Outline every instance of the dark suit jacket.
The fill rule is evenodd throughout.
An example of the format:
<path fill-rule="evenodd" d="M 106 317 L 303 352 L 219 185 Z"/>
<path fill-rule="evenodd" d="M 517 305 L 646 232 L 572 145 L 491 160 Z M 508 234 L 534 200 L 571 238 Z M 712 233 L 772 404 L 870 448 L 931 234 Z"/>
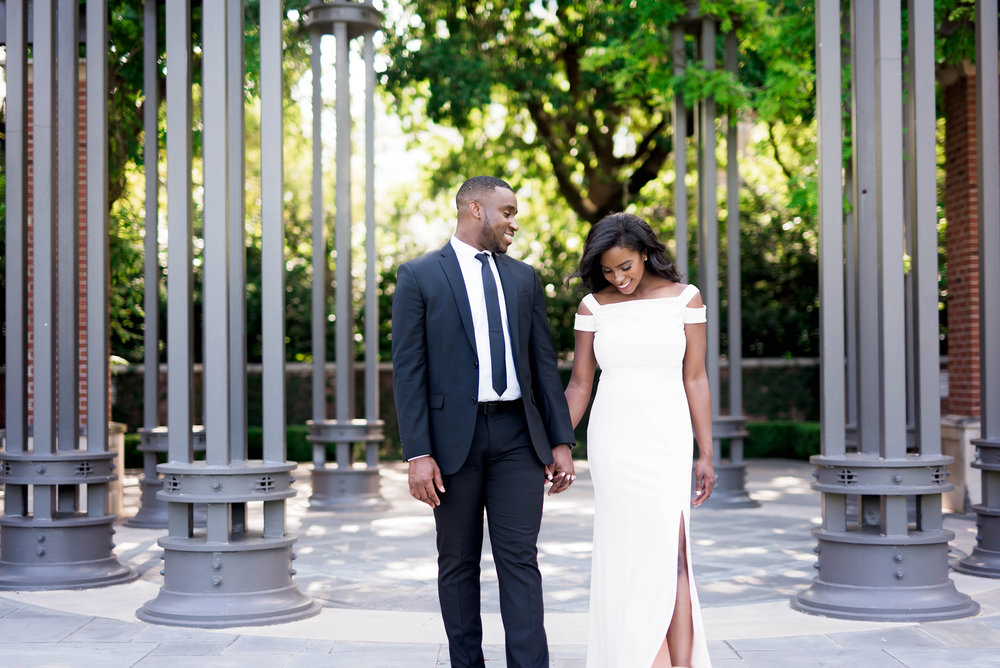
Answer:
<path fill-rule="evenodd" d="M 472 316 L 463 276 L 453 247 L 448 243 L 442 248 L 399 266 L 392 310 L 393 386 L 404 459 L 432 454 L 445 475 L 455 473 L 465 461 L 472 442 L 477 414 L 479 375 Z M 547 320 L 542 288 L 533 267 L 503 255 L 496 255 L 496 261 L 504 292 L 512 350 L 531 440 L 539 459 L 546 464 L 552 463 L 552 446 L 575 441 Z"/>

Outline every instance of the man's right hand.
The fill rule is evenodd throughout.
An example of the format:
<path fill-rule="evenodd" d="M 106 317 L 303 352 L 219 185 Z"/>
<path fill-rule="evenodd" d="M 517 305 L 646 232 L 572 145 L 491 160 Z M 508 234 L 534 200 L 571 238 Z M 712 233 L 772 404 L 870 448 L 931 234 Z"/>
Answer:
<path fill-rule="evenodd" d="M 408 478 L 410 493 L 416 499 L 425 503 L 434 508 L 440 505 L 440 500 L 438 496 L 438 492 L 444 493 L 443 479 L 440 470 L 433 457 L 427 456 L 409 460 Z"/>

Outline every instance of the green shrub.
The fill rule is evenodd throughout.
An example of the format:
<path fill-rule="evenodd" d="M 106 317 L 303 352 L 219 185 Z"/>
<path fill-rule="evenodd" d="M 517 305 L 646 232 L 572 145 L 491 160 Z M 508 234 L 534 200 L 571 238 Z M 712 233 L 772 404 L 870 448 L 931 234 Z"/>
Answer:
<path fill-rule="evenodd" d="M 286 460 L 298 462 L 312 462 L 312 443 L 307 440 L 309 432 L 309 425 L 286 425 Z M 263 455 L 263 445 L 262 441 L 263 429 L 259 426 L 250 426 L 247 431 L 248 451 L 249 460 L 261 459 Z"/>
<path fill-rule="evenodd" d="M 744 443 L 744 458 L 781 458 L 807 460 L 811 455 L 820 453 L 820 426 L 818 422 L 778 421 L 748 422 L 746 426 L 749 434 Z M 305 425 L 287 425 L 286 430 L 286 456 L 289 461 L 312 462 L 312 443 L 308 441 L 309 427 Z M 124 435 L 125 464 L 126 469 L 141 469 L 143 465 L 143 455 L 138 449 L 141 439 L 138 433 L 131 432 Z M 248 429 L 248 455 L 251 460 L 262 458 L 262 427 L 251 425 Z M 586 415 L 576 430 L 577 444 L 573 451 L 574 459 L 583 460 L 587 458 L 586 425 Z M 380 450 L 380 462 L 398 461 L 402 457 L 395 439 L 387 439 Z M 359 446 L 357 454 L 359 459 L 364 459 L 363 449 Z M 327 458 L 333 458 L 332 446 Z"/>
<path fill-rule="evenodd" d="M 746 426 L 749 434 L 744 443 L 744 458 L 782 458 L 808 460 L 811 455 L 820 454 L 820 422 L 780 421 L 769 421 L 767 422 L 748 422 Z"/>
<path fill-rule="evenodd" d="M 139 452 L 138 448 L 141 442 L 141 436 L 137 433 L 125 433 L 123 446 L 124 450 L 124 465 L 126 469 L 139 469 L 143 468 L 143 453 Z"/>

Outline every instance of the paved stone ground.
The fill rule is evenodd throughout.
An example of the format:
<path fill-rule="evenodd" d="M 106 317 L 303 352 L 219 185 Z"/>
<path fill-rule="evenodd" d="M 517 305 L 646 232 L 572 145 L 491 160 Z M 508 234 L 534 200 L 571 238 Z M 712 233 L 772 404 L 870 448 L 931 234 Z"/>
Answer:
<path fill-rule="evenodd" d="M 186 660 L 201 667 L 232 666 L 448 667 L 446 642 L 438 614 L 433 522 L 428 508 L 408 497 L 404 466 L 390 463 L 380 472 L 387 508 L 377 511 L 341 513 L 308 511 L 308 470 L 297 473 L 299 495 L 288 503 L 288 527 L 297 537 L 296 583 L 323 606 L 319 616 L 280 625 L 211 630 L 159 626 L 137 621 L 134 610 L 157 596 L 161 584 L 159 531 L 118 526 L 116 555 L 140 574 L 132 583 L 90 590 L 43 592 L 0 592 L 0 666 L 170 666 Z M 812 466 L 799 462 L 759 459 L 748 463 L 748 490 L 761 506 L 747 509 L 697 509 L 692 515 L 692 551 L 713 663 L 716 668 L 842 666 L 932 668 L 938 666 L 1000 666 L 1000 581 L 951 573 L 955 586 L 981 604 L 980 614 L 965 619 L 928 623 L 859 622 L 803 614 L 790 609 L 789 599 L 812 582 L 815 542 L 809 531 L 820 523 L 820 496 L 809 488 Z M 577 482 L 568 493 L 547 498 L 540 549 L 552 667 L 583 667 L 585 662 L 593 494 L 584 462 Z M 505 666 L 495 575 L 487 544 L 483 564 L 484 643 L 488 666 Z M 956 534 L 952 556 L 961 557 L 976 544 L 972 518 L 948 516 L 944 524 Z M 125 477 L 127 516 L 134 512 L 138 497 L 137 479 Z"/>

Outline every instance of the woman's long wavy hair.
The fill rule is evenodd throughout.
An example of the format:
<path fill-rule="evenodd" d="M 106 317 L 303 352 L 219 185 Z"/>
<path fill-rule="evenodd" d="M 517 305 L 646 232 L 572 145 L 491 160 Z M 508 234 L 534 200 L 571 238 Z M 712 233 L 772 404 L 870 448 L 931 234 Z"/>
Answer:
<path fill-rule="evenodd" d="M 583 284 L 593 294 L 611 284 L 605 277 L 600 262 L 601 255 L 609 249 L 619 247 L 631 249 L 646 257 L 645 270 L 672 282 L 680 282 L 682 278 L 672 261 L 667 257 L 665 245 L 658 240 L 649 224 L 639 217 L 628 213 L 614 213 L 606 216 L 592 226 L 587 236 L 578 271 L 572 276 L 582 278 Z"/>

